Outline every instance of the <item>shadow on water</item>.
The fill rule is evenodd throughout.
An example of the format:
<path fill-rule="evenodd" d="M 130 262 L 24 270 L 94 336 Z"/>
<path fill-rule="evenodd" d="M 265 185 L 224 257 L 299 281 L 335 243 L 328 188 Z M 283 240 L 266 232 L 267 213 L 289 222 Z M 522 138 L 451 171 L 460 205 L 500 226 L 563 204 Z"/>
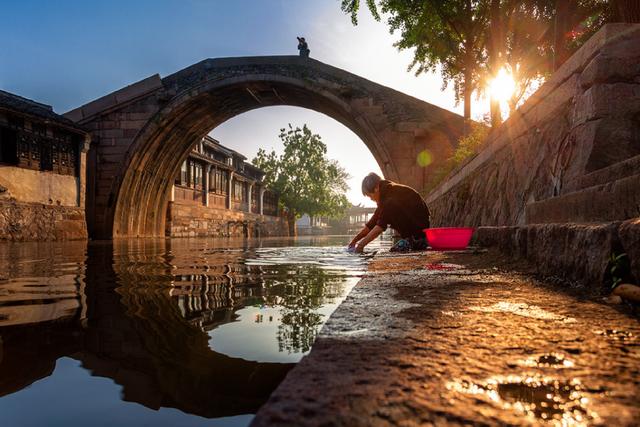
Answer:
<path fill-rule="evenodd" d="M 145 240 L 50 245 L 7 245 L 0 248 L 0 265 L 7 274 L 0 279 L 0 397 L 0 410 L 11 419 L 11 408 L 48 406 L 31 395 L 51 381 L 61 390 L 68 385 L 63 374 L 51 375 L 65 358 L 76 360 L 91 376 L 108 378 L 120 386 L 121 401 L 138 403 L 152 409 L 175 408 L 186 413 L 208 418 L 228 417 L 255 413 L 294 365 L 310 348 L 322 324 L 355 282 L 364 265 L 363 258 L 339 256 L 338 248 L 325 250 L 288 241 L 275 241 L 266 247 L 252 247 L 241 241 L 229 250 L 229 242 L 197 241 Z M 68 420 L 59 419 L 60 424 L 87 424 L 89 420 L 69 414 Z M 99 393 L 97 388 L 80 383 L 79 394 Z M 96 411 L 89 407 L 79 412 L 94 417 Z M 124 404 L 112 403 L 112 411 L 120 411 Z M 171 423 L 174 417 L 154 422 Z M 41 392 L 40 399 L 55 398 Z M 113 414 L 105 414 L 105 425 Z M 49 419 L 43 410 L 41 421 Z M 35 426 L 39 417 L 31 414 Z M 296 243 L 300 250 L 289 248 Z M 259 329 L 267 322 L 270 328 Z M 238 424 L 247 424 L 244 417 Z"/>

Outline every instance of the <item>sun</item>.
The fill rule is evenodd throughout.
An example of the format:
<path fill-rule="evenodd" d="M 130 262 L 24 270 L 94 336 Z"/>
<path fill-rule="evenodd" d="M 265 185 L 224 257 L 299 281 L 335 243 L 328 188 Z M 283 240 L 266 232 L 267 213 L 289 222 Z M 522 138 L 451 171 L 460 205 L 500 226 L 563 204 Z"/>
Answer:
<path fill-rule="evenodd" d="M 513 94 L 515 90 L 515 82 L 512 76 L 508 71 L 503 68 L 501 68 L 496 77 L 490 82 L 489 87 L 489 91 L 491 96 L 495 99 L 502 102 L 509 100 Z"/>

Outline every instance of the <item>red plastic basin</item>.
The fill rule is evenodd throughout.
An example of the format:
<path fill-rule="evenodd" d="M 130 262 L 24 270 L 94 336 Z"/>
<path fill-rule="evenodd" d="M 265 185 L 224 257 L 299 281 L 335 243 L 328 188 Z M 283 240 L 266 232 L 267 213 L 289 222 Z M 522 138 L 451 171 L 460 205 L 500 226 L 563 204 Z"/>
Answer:
<path fill-rule="evenodd" d="M 474 231 L 474 228 L 452 228 L 434 228 L 424 229 L 428 243 L 434 250 L 458 250 L 465 249 L 468 245 Z"/>

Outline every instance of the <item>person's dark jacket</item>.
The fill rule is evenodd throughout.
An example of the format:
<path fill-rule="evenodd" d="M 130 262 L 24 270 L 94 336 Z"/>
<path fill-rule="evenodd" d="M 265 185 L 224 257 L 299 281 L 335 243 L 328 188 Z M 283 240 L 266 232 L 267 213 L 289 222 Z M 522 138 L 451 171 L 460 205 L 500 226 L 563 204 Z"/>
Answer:
<path fill-rule="evenodd" d="M 370 229 L 377 225 L 386 230 L 387 226 L 390 226 L 399 233 L 402 238 L 414 237 L 415 238 L 420 238 L 424 237 L 423 229 L 430 227 L 430 213 L 426 204 L 418 192 L 416 192 L 413 188 L 386 180 L 382 180 L 379 185 L 380 195 L 380 199 L 378 206 L 371 219 L 367 222 L 366 226 Z"/>

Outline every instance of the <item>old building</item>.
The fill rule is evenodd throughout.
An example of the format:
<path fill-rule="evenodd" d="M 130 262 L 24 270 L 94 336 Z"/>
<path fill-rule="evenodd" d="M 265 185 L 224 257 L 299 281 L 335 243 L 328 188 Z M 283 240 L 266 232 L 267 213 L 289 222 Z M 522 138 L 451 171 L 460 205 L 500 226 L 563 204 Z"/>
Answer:
<path fill-rule="evenodd" d="M 359 232 L 365 225 L 373 215 L 376 209 L 375 207 L 365 207 L 361 205 L 351 205 L 342 216 L 336 218 L 332 218 L 325 216 L 315 216 L 311 217 L 307 214 L 302 215 L 296 222 L 296 226 L 298 235 L 350 235 Z"/>
<path fill-rule="evenodd" d="M 196 144 L 183 164 L 175 180 L 167 213 L 166 234 L 173 237 L 213 236 L 228 237 L 243 237 L 277 235 L 286 235 L 286 228 L 278 214 L 278 199 L 276 194 L 265 187 L 263 183 L 264 172 L 247 162 L 245 156 L 220 144 L 217 140 L 207 136 Z"/>
<path fill-rule="evenodd" d="M 53 112 L 52 107 L 0 90 L 0 240 L 41 240 L 86 239 L 87 235 L 84 209 L 86 153 L 89 143 L 88 134 L 71 121 Z"/>

